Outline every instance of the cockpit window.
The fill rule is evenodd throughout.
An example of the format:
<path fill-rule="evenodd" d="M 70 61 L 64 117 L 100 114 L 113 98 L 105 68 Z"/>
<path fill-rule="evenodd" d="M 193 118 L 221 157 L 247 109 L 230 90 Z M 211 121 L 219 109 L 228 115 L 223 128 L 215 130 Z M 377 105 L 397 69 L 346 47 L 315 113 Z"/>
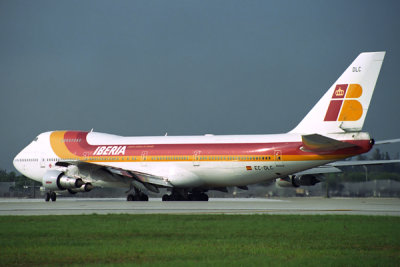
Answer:
<path fill-rule="evenodd" d="M 37 137 L 32 141 L 36 142 L 38 139 L 38 137 Z"/>

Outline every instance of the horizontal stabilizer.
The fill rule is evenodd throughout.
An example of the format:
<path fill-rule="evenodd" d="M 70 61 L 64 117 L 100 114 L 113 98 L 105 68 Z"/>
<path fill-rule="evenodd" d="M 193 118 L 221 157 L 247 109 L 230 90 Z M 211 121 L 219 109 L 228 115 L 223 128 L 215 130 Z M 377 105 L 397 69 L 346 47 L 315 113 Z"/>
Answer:
<path fill-rule="evenodd" d="M 333 151 L 346 148 L 358 147 L 356 145 L 345 142 L 344 142 L 327 137 L 322 135 L 316 134 L 311 134 L 309 135 L 302 135 L 302 139 L 303 145 L 302 149 L 306 151 L 320 152 L 329 151 Z"/>
<path fill-rule="evenodd" d="M 389 139 L 391 140 L 387 140 L 375 141 L 375 145 L 389 144 L 396 143 L 400 142 L 400 139 Z"/>

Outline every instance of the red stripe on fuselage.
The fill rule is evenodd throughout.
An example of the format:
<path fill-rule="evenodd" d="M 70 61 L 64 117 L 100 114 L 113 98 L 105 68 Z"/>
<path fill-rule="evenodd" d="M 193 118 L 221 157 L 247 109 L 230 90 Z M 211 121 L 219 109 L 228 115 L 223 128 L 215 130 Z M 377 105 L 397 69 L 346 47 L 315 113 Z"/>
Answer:
<path fill-rule="evenodd" d="M 71 131 L 67 131 L 64 135 L 64 139 L 67 140 L 81 140 L 78 142 L 65 142 L 65 144 L 69 151 L 74 154 L 78 156 L 87 156 L 92 155 L 97 146 L 93 146 L 89 144 L 88 145 L 87 138 L 88 132 Z"/>
<path fill-rule="evenodd" d="M 69 141 L 64 143 L 71 153 L 81 157 L 88 156 L 92 156 L 95 150 L 101 146 L 126 146 L 126 150 L 124 154 L 119 156 L 141 156 L 145 150 L 148 156 L 153 156 L 162 155 L 169 156 L 192 155 L 198 151 L 202 155 L 268 155 L 273 156 L 275 150 L 280 150 L 283 155 L 354 155 L 368 152 L 372 147 L 369 140 L 361 140 L 357 141 L 353 140 L 343 141 L 359 146 L 355 148 L 348 148 L 334 151 L 313 153 L 300 150 L 302 142 L 263 143 L 235 143 L 189 144 L 142 144 L 138 145 L 132 144 L 112 144 L 92 145 L 88 144 L 87 139 L 88 132 L 67 131 L 64 136 L 64 140 L 80 140 L 79 142 Z M 100 155 L 103 156 L 114 156 L 112 155 Z"/>

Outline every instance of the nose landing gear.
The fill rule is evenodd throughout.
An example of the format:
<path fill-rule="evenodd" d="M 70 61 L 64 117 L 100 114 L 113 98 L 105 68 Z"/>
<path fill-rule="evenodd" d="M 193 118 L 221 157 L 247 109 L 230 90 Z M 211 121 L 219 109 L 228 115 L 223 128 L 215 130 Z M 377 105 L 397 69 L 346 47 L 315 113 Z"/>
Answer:
<path fill-rule="evenodd" d="M 55 192 L 49 191 L 51 192 L 46 192 L 45 199 L 46 202 L 49 202 L 50 198 L 53 202 L 55 202 L 57 197 Z"/>

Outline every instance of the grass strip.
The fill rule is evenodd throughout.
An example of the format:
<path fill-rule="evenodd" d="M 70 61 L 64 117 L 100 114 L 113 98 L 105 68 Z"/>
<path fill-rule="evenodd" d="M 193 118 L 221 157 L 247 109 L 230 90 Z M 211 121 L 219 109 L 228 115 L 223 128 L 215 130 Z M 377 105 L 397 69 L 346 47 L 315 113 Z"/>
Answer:
<path fill-rule="evenodd" d="M 134 265 L 165 266 L 197 266 L 201 265 L 236 266 L 250 265 L 297 266 L 301 265 L 316 266 L 399 266 L 400 252 L 400 217 L 328 215 L 303 216 L 299 215 L 76 215 L 72 216 L 0 216 L 0 266 L 29 266 L 81 265 L 130 266 Z"/>

